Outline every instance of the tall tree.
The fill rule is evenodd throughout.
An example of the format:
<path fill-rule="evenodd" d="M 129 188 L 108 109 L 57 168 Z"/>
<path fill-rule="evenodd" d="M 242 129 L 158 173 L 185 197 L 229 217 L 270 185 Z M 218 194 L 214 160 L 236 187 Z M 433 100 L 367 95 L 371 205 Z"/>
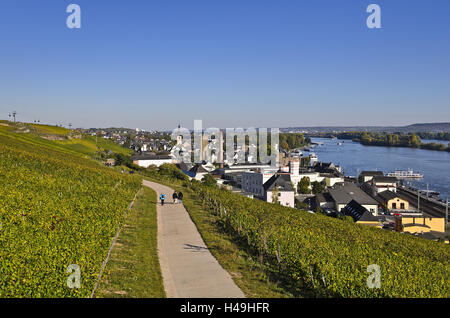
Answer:
<path fill-rule="evenodd" d="M 297 189 L 298 193 L 300 193 L 305 194 L 310 193 L 310 178 L 308 177 L 303 177 L 298 184 Z"/>

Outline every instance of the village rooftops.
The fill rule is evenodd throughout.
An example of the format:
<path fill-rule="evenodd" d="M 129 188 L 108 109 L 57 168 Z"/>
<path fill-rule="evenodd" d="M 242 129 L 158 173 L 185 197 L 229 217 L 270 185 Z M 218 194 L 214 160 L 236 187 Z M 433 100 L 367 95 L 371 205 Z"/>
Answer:
<path fill-rule="evenodd" d="M 200 173 L 208 173 L 209 171 L 204 168 L 203 165 L 198 164 L 196 165 L 188 171 L 195 173 L 195 174 Z"/>
<path fill-rule="evenodd" d="M 180 170 L 184 171 L 188 171 L 193 168 L 193 167 L 192 163 L 188 163 L 182 162 L 177 165 L 178 166 Z"/>
<path fill-rule="evenodd" d="M 373 185 L 368 182 L 366 182 L 361 185 L 361 189 L 370 196 L 375 198 L 377 195 L 377 188 Z"/>
<path fill-rule="evenodd" d="M 395 177 L 379 176 L 373 176 L 375 177 L 371 180 L 375 183 L 395 183 L 399 180 Z"/>
<path fill-rule="evenodd" d="M 387 190 L 379 193 L 378 194 L 376 198 L 379 201 L 383 203 L 385 203 L 389 201 L 398 197 L 394 192 Z"/>
<path fill-rule="evenodd" d="M 231 165 L 226 168 L 231 170 L 246 169 L 250 169 L 263 168 L 261 169 L 270 168 L 268 169 L 273 168 L 271 169 L 275 168 L 271 166 L 270 162 L 266 164 L 260 163 L 240 163 Z"/>
<path fill-rule="evenodd" d="M 306 168 L 300 167 L 299 172 L 301 174 L 316 174 L 317 172 L 309 168 Z"/>
<path fill-rule="evenodd" d="M 340 177 L 344 175 L 342 173 L 338 171 L 337 167 L 331 162 L 329 163 L 318 162 L 313 166 L 314 171 L 321 173 L 324 173 L 336 176 L 336 177 Z"/>
<path fill-rule="evenodd" d="M 289 174 L 275 174 L 275 175 L 270 178 L 270 179 L 266 181 L 263 186 L 265 191 L 272 191 L 276 189 L 280 191 L 294 191 L 292 184 L 291 179 Z"/>
<path fill-rule="evenodd" d="M 336 170 L 336 168 L 334 164 L 332 162 L 328 163 L 321 162 L 317 162 L 313 167 L 315 171 L 320 172 L 329 172 L 335 170 Z"/>
<path fill-rule="evenodd" d="M 378 202 L 363 191 L 354 184 L 350 182 L 344 182 L 343 184 L 333 189 L 330 189 L 329 192 L 334 201 L 338 204 L 348 204 L 350 201 L 355 200 L 360 204 L 365 205 L 378 205 Z"/>
<path fill-rule="evenodd" d="M 148 154 L 139 154 L 131 156 L 131 160 L 133 161 L 138 160 L 157 160 L 172 159 L 172 157 L 168 155 L 164 155 Z"/>
<path fill-rule="evenodd" d="M 321 203 L 332 202 L 333 202 L 333 198 L 331 196 L 328 192 L 324 192 L 326 193 L 321 193 L 316 195 L 316 198 L 317 202 Z"/>
<path fill-rule="evenodd" d="M 384 175 L 382 171 L 363 171 L 359 174 L 362 176 L 382 176 Z"/>
<path fill-rule="evenodd" d="M 347 204 L 343 211 L 345 215 L 348 215 L 352 217 L 355 222 L 359 221 L 363 222 L 367 222 L 378 221 L 384 219 L 381 217 L 376 217 L 360 204 L 357 201 L 353 200 Z"/>

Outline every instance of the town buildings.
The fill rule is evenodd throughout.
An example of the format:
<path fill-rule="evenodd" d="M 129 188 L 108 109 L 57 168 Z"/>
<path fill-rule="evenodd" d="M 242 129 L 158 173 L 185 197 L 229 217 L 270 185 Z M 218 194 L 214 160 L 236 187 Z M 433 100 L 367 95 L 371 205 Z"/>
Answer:
<path fill-rule="evenodd" d="M 404 212 L 409 210 L 409 203 L 408 201 L 401 198 L 394 192 L 387 190 L 386 191 L 380 192 L 375 196 L 375 199 L 382 205 L 385 210 L 385 211 Z"/>
<path fill-rule="evenodd" d="M 334 202 L 334 207 L 337 212 L 341 212 L 351 201 L 355 201 L 366 209 L 375 216 L 378 215 L 378 202 L 363 191 L 353 183 L 345 182 L 345 183 L 329 190 L 329 194 Z"/>
<path fill-rule="evenodd" d="M 375 187 L 377 192 L 379 193 L 384 191 L 387 190 L 394 192 L 398 191 L 397 190 L 397 187 L 398 179 L 394 177 L 378 176 L 373 176 L 373 178 L 367 182 Z"/>
<path fill-rule="evenodd" d="M 264 201 L 269 202 L 280 204 L 284 206 L 295 207 L 295 196 L 293 187 L 291 179 L 289 174 L 276 174 L 271 177 L 263 186 L 265 195 L 264 196 Z"/>
<path fill-rule="evenodd" d="M 144 168 L 148 168 L 149 166 L 153 165 L 158 167 L 166 163 L 174 163 L 173 158 L 170 156 L 151 154 L 143 154 L 141 155 L 133 155 L 131 158 L 134 164 L 138 165 Z"/>

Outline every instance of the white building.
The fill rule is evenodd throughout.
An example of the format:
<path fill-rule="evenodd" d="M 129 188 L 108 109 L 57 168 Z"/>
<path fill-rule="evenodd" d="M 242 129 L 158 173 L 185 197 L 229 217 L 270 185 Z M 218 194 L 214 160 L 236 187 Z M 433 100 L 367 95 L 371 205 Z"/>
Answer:
<path fill-rule="evenodd" d="M 173 160 L 171 156 L 167 156 L 155 155 L 152 154 L 148 155 L 135 155 L 131 157 L 133 163 L 142 167 L 147 168 L 152 165 L 154 165 L 158 167 L 162 165 L 162 164 L 169 163 L 169 164 L 173 163 Z"/>
<path fill-rule="evenodd" d="M 396 193 L 397 189 L 397 182 L 398 182 L 397 178 L 393 177 L 379 176 L 375 176 L 368 182 L 377 188 L 377 193 L 379 193 L 388 190 L 393 192 Z"/>
<path fill-rule="evenodd" d="M 261 170 L 245 171 L 242 174 L 242 190 L 248 193 L 252 193 L 256 196 L 260 197 L 264 197 L 264 190 L 263 186 L 276 172 L 276 170 L 269 170 L 259 169 Z"/>
<path fill-rule="evenodd" d="M 362 171 L 360 175 L 362 183 L 364 183 L 370 181 L 376 176 L 378 177 L 383 176 L 383 172 L 381 171 Z"/>
<path fill-rule="evenodd" d="M 276 174 L 271 177 L 264 185 L 264 190 L 265 194 L 263 199 L 268 202 L 277 203 L 284 206 L 295 207 L 295 193 L 292 184 L 290 174 Z"/>
<path fill-rule="evenodd" d="M 309 166 L 311 167 L 315 166 L 318 161 L 318 158 L 316 154 L 314 153 L 310 153 L 309 155 L 310 163 L 309 161 Z"/>
<path fill-rule="evenodd" d="M 343 209 L 353 200 L 360 204 L 374 215 L 378 215 L 378 202 L 363 191 L 359 188 L 353 183 L 349 182 L 345 182 L 344 184 L 333 189 L 329 189 L 329 194 L 333 200 L 335 204 L 335 210 L 339 212 Z"/>
<path fill-rule="evenodd" d="M 344 177 L 340 175 L 329 173 L 320 173 L 315 171 L 307 170 L 300 170 L 299 162 L 295 161 L 289 161 L 289 171 L 294 188 L 297 189 L 298 183 L 305 177 L 309 178 L 310 183 L 317 182 L 321 183 L 323 182 L 327 187 L 331 187 L 338 183 L 344 183 Z"/>

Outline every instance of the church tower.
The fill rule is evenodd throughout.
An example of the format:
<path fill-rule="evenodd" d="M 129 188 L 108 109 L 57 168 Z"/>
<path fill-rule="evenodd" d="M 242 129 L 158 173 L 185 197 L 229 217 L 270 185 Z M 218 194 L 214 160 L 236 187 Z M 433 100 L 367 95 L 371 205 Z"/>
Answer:
<path fill-rule="evenodd" d="M 220 130 L 219 135 L 219 167 L 222 168 L 224 167 L 224 157 L 223 153 L 224 145 L 223 134 L 222 130 Z"/>
<path fill-rule="evenodd" d="M 182 144 L 183 140 L 183 137 L 180 132 L 181 125 L 179 123 L 178 128 L 178 133 L 176 141 L 177 146 Z"/>

